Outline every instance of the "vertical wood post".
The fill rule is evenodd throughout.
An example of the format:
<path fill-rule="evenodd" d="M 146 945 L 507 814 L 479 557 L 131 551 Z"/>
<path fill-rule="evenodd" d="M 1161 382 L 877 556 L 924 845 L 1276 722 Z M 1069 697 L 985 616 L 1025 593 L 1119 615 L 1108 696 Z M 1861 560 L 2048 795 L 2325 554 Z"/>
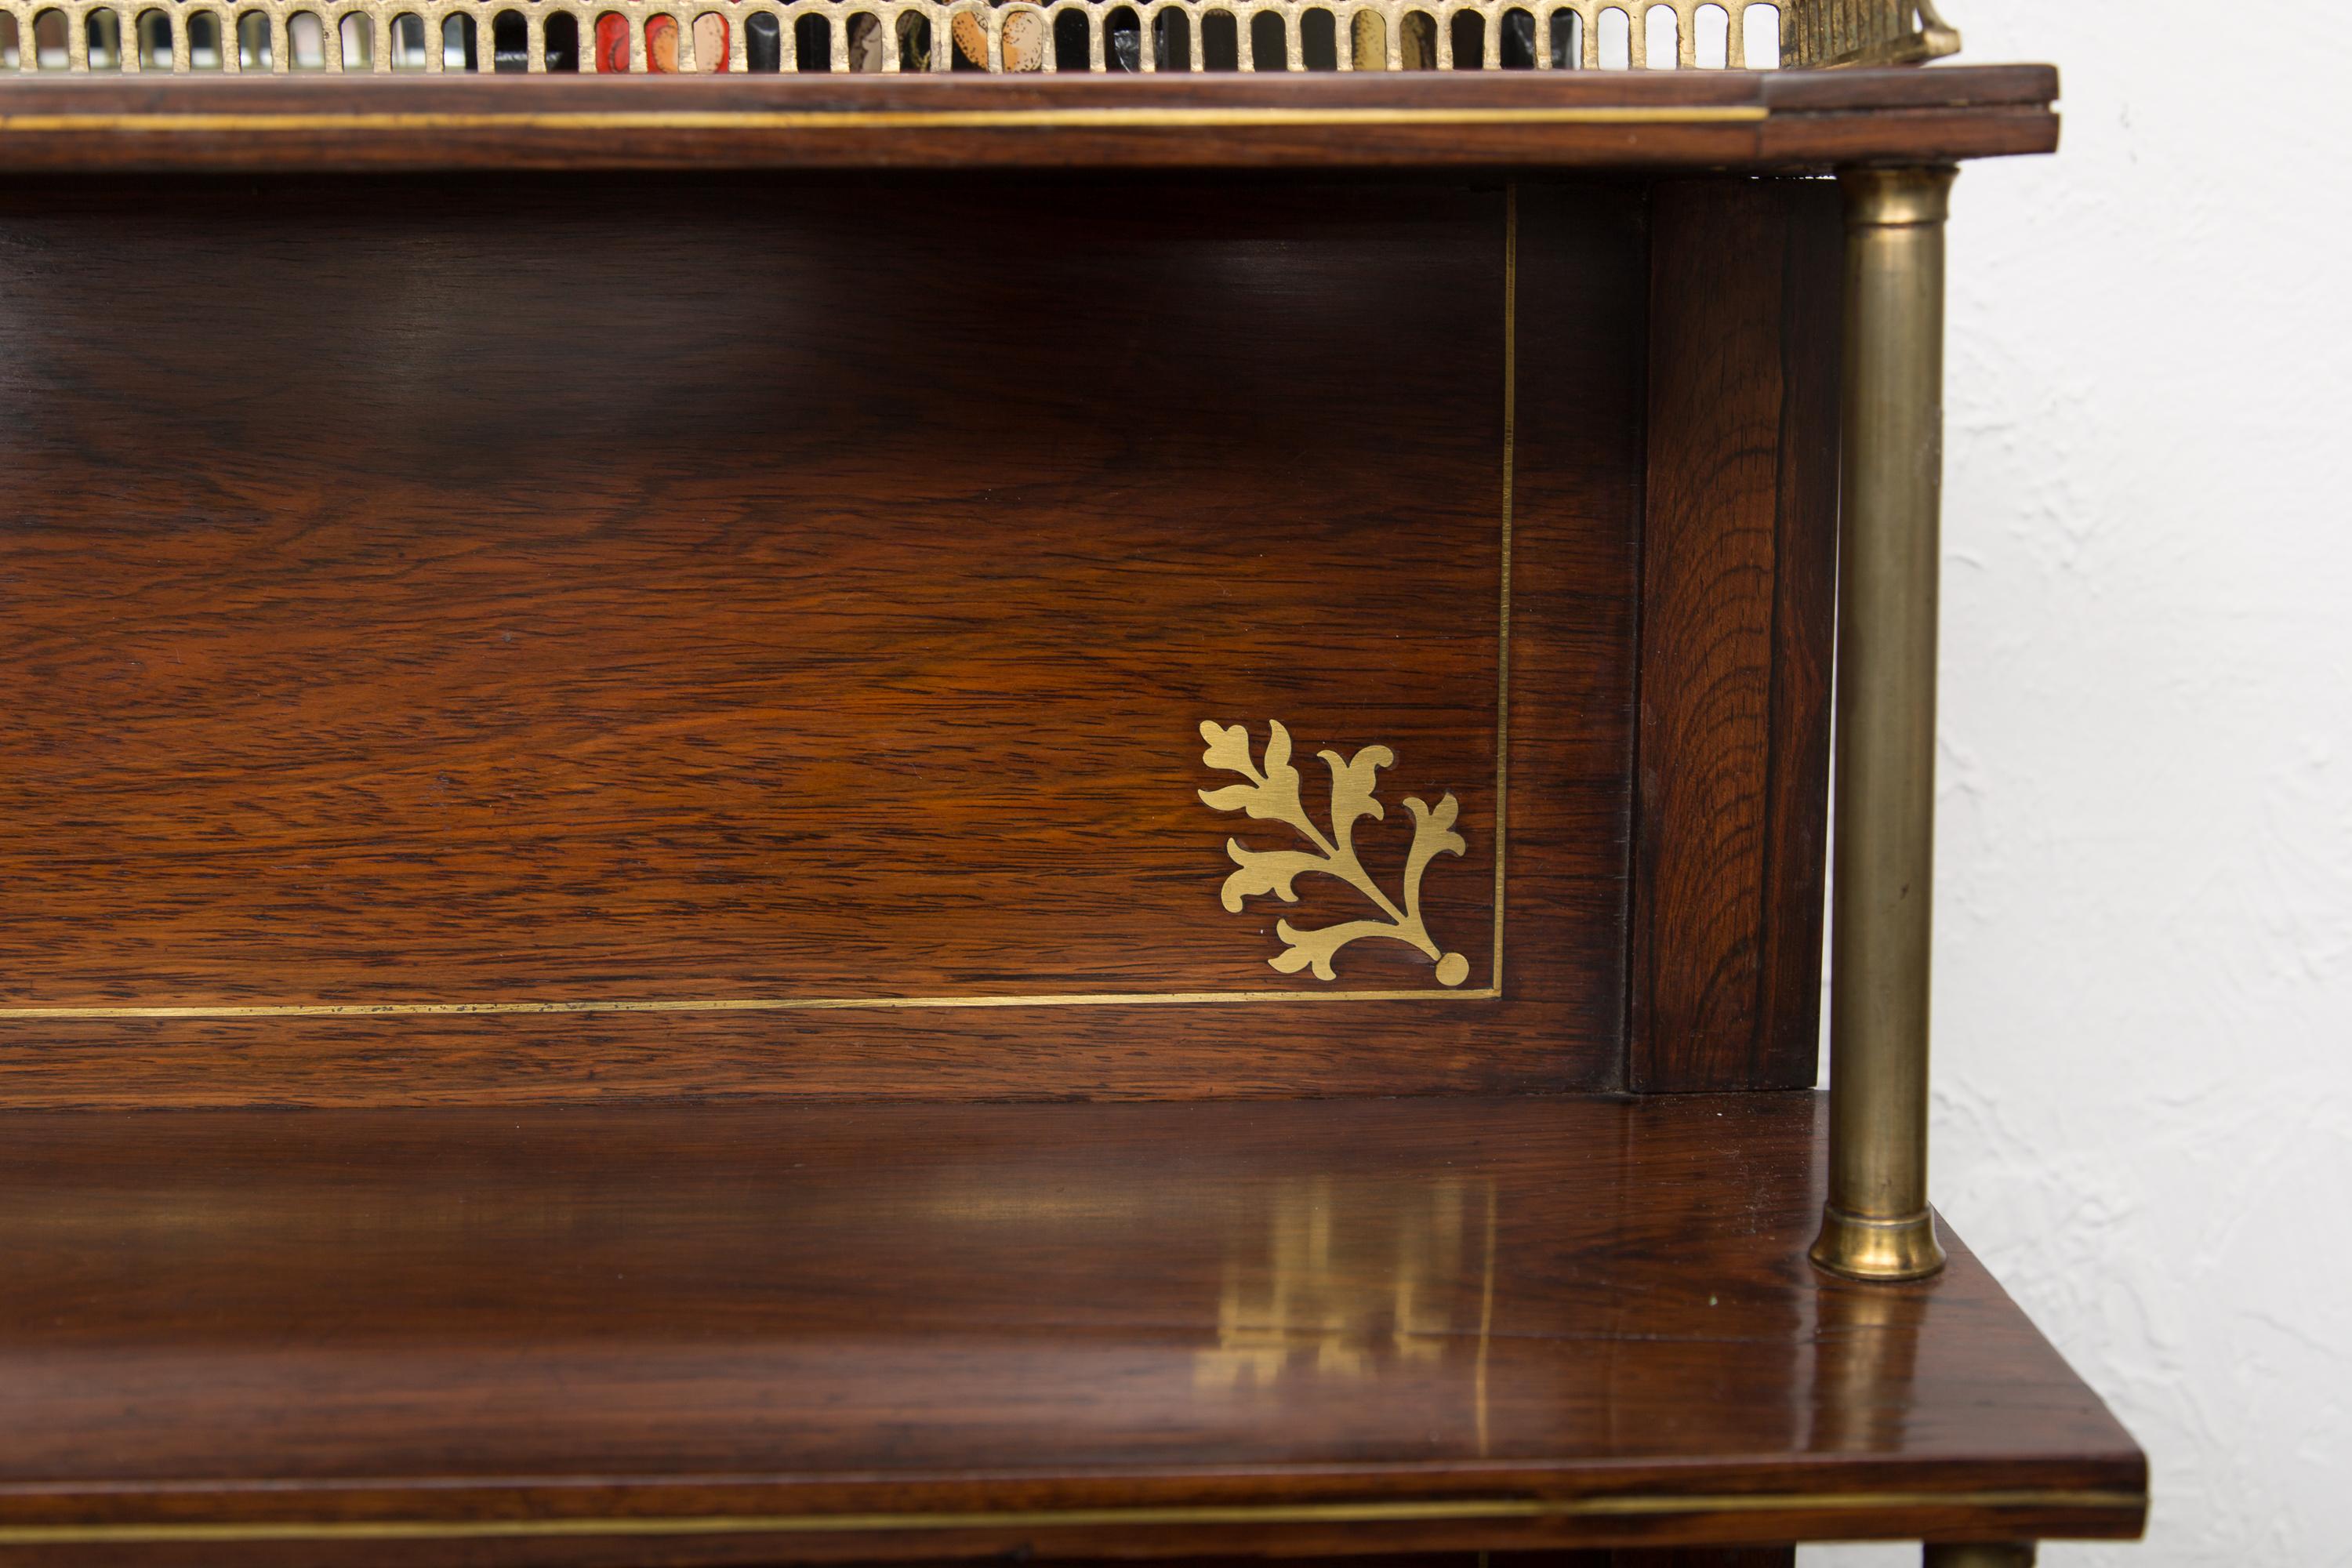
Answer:
<path fill-rule="evenodd" d="M 1931 931 L 1945 222 L 1953 168 L 1918 167 L 1843 171 L 1846 237 L 1832 936 L 1832 1119 L 1828 1200 L 1813 1261 L 1839 1275 L 1876 1281 L 1920 1278 L 1944 1265 L 1927 1197 L 1928 1013 Z"/>

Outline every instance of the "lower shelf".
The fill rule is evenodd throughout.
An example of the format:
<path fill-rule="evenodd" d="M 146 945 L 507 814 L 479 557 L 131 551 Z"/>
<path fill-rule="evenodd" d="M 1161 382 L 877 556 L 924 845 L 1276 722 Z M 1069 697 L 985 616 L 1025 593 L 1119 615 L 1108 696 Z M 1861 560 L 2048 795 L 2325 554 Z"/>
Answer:
<path fill-rule="evenodd" d="M 2006 1539 L 2136 1535 L 2145 1516 L 2145 1464 L 2129 1437 L 1955 1237 L 1948 1272 L 1919 1286 L 1858 1287 L 1815 1273 L 1801 1257 L 1820 1204 L 1822 1104 L 1809 1093 L 1654 1099 L 5 1115 L 0 1131 L 0 1555 L 33 1560 L 273 1563 L 438 1561 L 626 1564 L 939 1557 L 1017 1551 L 1074 1556 L 1530 1548 L 1866 1538 Z"/>

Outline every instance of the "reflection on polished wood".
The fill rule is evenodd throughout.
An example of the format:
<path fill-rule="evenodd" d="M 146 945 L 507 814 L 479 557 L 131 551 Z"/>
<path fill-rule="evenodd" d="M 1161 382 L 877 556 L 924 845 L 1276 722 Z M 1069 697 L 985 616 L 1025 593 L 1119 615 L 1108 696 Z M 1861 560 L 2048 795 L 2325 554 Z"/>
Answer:
<path fill-rule="evenodd" d="M 1801 1254 L 1821 1193 L 1818 1100 L 1790 1094 L 1681 1098 L 1097 1105 L 8 1116 L 0 1146 L 0 1547 L 40 1560 L 102 1547 L 143 1561 L 338 1562 L 394 1561 L 425 1540 L 464 1539 L 471 1563 L 686 1563 L 966 1554 L 1025 1546 L 1050 1554 L 1673 1544 L 1874 1535 L 1977 1540 L 2133 1533 L 2142 1519 L 2143 1467 L 2128 1438 L 1964 1249 L 1936 1281 L 1862 1288 L 1816 1275 Z"/>
<path fill-rule="evenodd" d="M 1220 1391 L 1251 1384 L 1274 1384 L 1303 1369 L 1313 1378 L 1374 1377 L 1385 1363 L 1443 1363 L 1465 1331 L 1484 1335 L 1491 1325 L 1495 1189 L 1491 1179 L 1472 1184 L 1454 1177 L 1352 1184 L 1343 1202 L 1328 1175 L 1280 1178 L 1268 1194 L 1267 1242 L 1262 1252 L 1238 1247 L 1227 1256 L 1218 1306 L 1216 1345 L 1197 1357 L 1196 1383 Z M 1475 1193 L 1484 1215 L 1482 1256 L 1464 1265 L 1465 1220 Z M 1345 1209 L 1388 1215 L 1388 1226 L 1339 1223 Z"/>

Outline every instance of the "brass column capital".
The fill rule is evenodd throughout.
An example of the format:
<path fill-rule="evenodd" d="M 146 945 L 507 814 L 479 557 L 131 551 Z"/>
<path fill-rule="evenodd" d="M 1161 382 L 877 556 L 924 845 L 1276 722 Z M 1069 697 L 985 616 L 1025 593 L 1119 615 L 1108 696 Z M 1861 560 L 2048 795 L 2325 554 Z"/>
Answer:
<path fill-rule="evenodd" d="M 1831 1140 L 1828 1202 L 1811 1258 L 1826 1270 L 1859 1279 L 1900 1280 L 1930 1275 L 1944 1266 L 1927 1194 L 1928 1008 L 1931 939 L 1945 220 L 1954 170 L 1941 165 L 1842 171 L 1846 230 L 1831 976 Z"/>
<path fill-rule="evenodd" d="M 1848 229 L 1942 225 L 1948 216 L 1949 192 L 1958 171 L 1954 165 L 1849 168 L 1839 172 L 1838 180 L 1845 205 L 1845 219 Z"/>

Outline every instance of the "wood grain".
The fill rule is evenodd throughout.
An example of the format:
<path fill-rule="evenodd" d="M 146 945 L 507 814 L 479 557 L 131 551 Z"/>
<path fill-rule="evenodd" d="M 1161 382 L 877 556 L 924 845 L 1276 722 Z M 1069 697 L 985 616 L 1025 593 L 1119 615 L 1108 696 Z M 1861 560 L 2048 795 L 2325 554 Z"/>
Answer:
<path fill-rule="evenodd" d="M 0 1110 L 0 1564 L 617 1568 L 1040 1557 L 1216 1567 L 1296 1553 L 1370 1568 L 1786 1568 L 1791 1538 L 2128 1536 L 2146 1511 L 2141 1456 L 1961 1246 L 1936 1281 L 1862 1289 L 1801 1262 L 1822 1193 L 1821 1108 L 1811 1094 L 1559 1099 L 1555 1090 L 1809 1082 L 1819 928 L 1836 235 L 1827 194 L 1801 183 L 1322 178 L 1350 168 L 1787 169 L 2047 149 L 2056 80 L 2045 69 L 1309 79 L 674 78 L 675 19 L 631 79 L 0 82 L 0 174 L 78 169 L 105 179 L 0 183 L 0 577 L 12 765 L 0 783 L 0 1006 L 844 1000 L 849 1010 L 0 1019 L 0 1104 L 247 1109 L 171 1116 Z M 1276 911 L 1314 924 L 1353 910 L 1308 884 L 1297 909 L 1219 910 L 1226 837 L 1276 844 L 1200 805 L 1199 721 L 1278 719 L 1313 750 L 1393 749 L 1367 858 L 1394 873 L 1404 795 L 1456 796 L 1470 851 L 1430 874 L 1427 913 L 1476 979 L 1440 1002 L 1425 953 L 1351 947 L 1346 981 L 1415 998 L 1344 1001 L 1265 967 Z M 1055 166 L 1059 179 L 782 177 L 713 170 Z M 1075 177 L 1087 168 L 1300 168 L 1294 182 Z M 1190 1104 L 775 1104 L 774 1100 L 1168 1100 Z M 260 179 L 146 181 L 138 171 L 272 171 Z M 1152 1006 L 1054 1004 L 1098 992 L 1185 998 Z"/>
<path fill-rule="evenodd" d="M 1784 188 L 1786 227 L 1780 309 L 1783 396 L 1777 457 L 1770 755 L 1768 763 L 1758 1022 L 1741 1086 L 1808 1089 L 1817 1083 L 1828 830 L 1837 545 L 1840 361 L 1828 345 L 1843 342 L 1843 223 L 1825 184 L 1797 193 Z"/>
<path fill-rule="evenodd" d="M 28 760 L 0 784 L 0 854 L 15 889 L 2 989 L 15 1008 L 973 999 L 1441 988 L 1426 956 L 1393 942 L 1349 947 L 1338 985 L 1273 971 L 1275 910 L 1218 908 L 1229 839 L 1282 848 L 1288 831 L 1204 808 L 1199 722 L 1287 723 L 1311 781 L 1318 748 L 1394 752 L 1366 858 L 1396 887 L 1406 797 L 1455 796 L 1471 848 L 1424 880 L 1430 926 L 1487 982 L 1495 921 L 1509 195 L 1496 184 L 1262 191 L 1170 184 L 1142 214 L 1115 187 L 1071 184 L 1044 226 L 988 185 L 924 186 L 912 208 L 822 183 L 778 201 L 726 182 L 646 184 L 613 207 L 545 179 L 436 189 L 432 201 L 298 183 L 226 215 L 209 192 L 139 187 L 15 191 L 0 402 L 19 510 L 0 540 L 19 650 L 5 693 Z M 1643 234 L 1629 194 L 1566 186 L 1528 197 L 1527 361 L 1513 451 L 1528 476 L 1513 549 L 1528 711 L 1515 738 L 1507 1001 L 1191 1005 L 1165 1023 L 1076 1007 L 627 1017 L 0 1020 L 0 1076 L 16 1103 L 358 1102 L 653 1093 L 1151 1094 L 1559 1088 L 1618 1080 Z M 1281 912 L 1307 926 L 1369 913 L 1327 878 Z M 634 300 L 628 353 L 583 327 L 582 301 Z M 951 310 L 910 309 L 964 271 Z"/>
<path fill-rule="evenodd" d="M 415 79 L 41 80 L 0 81 L 0 171 L 724 167 L 1478 168 L 1816 172 L 1854 161 L 1927 162 L 2050 151 L 2056 143 L 2056 74 L 2044 66 L 1802 73 L 1704 71 L 1084 75 L 891 74 L 496 79 L 442 74 Z M 593 118 L 618 113 L 648 117 L 624 126 Z M 614 58 L 600 24 L 599 59 Z"/>
<path fill-rule="evenodd" d="M 17 1561 L 80 1560 L 23 1532 L 40 1525 L 600 1520 L 577 1537 L 477 1536 L 459 1547 L 467 1563 L 744 1562 L 1031 1551 L 1046 1555 L 1743 1544 L 1773 1538 L 2129 1535 L 2140 1526 L 2144 1468 L 2129 1440 L 1962 1247 L 1944 1277 L 1915 1287 L 1853 1287 L 1814 1273 L 1801 1254 L 1821 1199 L 1820 1107 L 1811 1094 L 1105 1106 L 818 1107 L 10 1116 L 0 1142 L 0 1238 L 12 1284 L 0 1298 L 0 1536 Z M 672 1518 L 1444 1503 L 1475 1505 L 1444 1521 L 1060 1515 L 998 1524 L 664 1534 Z M 239 1562 L 412 1562 L 417 1546 L 326 1535 L 236 1547 Z M 92 1561 L 192 1561 L 126 1547 Z"/>
<path fill-rule="evenodd" d="M 1641 1091 L 1810 1086 L 1814 1080 L 1828 743 L 1828 649 L 1834 598 L 1835 467 L 1840 215 L 1835 190 L 1821 183 L 1665 182 L 1654 188 L 1646 525 L 1643 532 L 1638 808 L 1628 1084 Z"/>

